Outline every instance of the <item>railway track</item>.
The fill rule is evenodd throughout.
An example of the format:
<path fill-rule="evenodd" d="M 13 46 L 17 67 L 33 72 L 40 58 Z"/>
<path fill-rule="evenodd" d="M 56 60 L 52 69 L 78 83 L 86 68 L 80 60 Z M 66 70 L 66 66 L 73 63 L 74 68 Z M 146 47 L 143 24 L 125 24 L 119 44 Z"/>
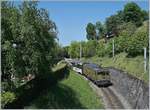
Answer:
<path fill-rule="evenodd" d="M 118 97 L 118 95 L 117 97 L 114 93 L 109 87 L 105 88 L 100 88 L 96 86 L 96 85 L 91 82 L 89 83 L 93 90 L 96 92 L 97 96 L 100 96 L 98 97 L 102 98 L 104 106 L 105 106 L 105 109 L 124 109 L 125 107 L 124 106 Z"/>
<path fill-rule="evenodd" d="M 80 72 L 75 69 L 74 70 L 76 73 L 77 74 L 79 75 L 84 78 L 84 79 L 89 81 L 89 84 L 93 90 L 94 90 L 98 97 L 102 98 L 105 108 L 106 109 L 130 109 L 132 108 L 130 104 L 119 94 L 118 94 L 114 88 L 112 87 L 114 86 L 109 87 L 105 87 L 101 88 L 96 85 L 87 78 L 84 76 L 80 74 L 78 74 Z"/>
<path fill-rule="evenodd" d="M 105 109 L 131 109 L 130 105 L 129 104 L 128 105 L 126 101 L 122 100 L 121 99 L 119 95 L 115 95 L 118 93 L 113 92 L 115 91 L 111 89 L 114 87 L 105 87 L 101 88 L 96 85 L 84 76 L 78 73 L 75 74 L 77 74 L 84 78 L 85 80 L 89 81 L 89 84 L 91 87 L 95 92 L 99 98 L 102 98 L 104 106 L 105 106 Z"/>
<path fill-rule="evenodd" d="M 121 96 L 117 93 L 116 92 L 112 86 L 110 87 L 106 87 L 100 88 L 96 86 L 96 85 L 91 82 L 89 82 L 89 83 L 91 87 L 95 92 L 99 98 L 102 98 L 104 106 L 105 106 L 105 109 L 132 109 L 131 105 Z"/>
<path fill-rule="evenodd" d="M 124 109 L 124 107 L 120 100 L 118 98 L 113 92 L 110 88 L 101 88 L 101 90 L 103 93 L 103 97 L 107 98 L 104 100 L 107 102 L 107 106 L 105 107 L 112 109 Z"/>

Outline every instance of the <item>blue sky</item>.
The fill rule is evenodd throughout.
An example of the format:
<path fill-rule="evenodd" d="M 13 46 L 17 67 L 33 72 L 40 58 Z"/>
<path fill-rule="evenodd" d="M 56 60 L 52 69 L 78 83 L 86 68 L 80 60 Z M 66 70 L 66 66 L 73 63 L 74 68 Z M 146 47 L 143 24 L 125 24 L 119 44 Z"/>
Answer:
<path fill-rule="evenodd" d="M 119 10 L 123 9 L 123 6 L 128 2 L 123 0 L 124 1 L 119 0 L 121 1 L 107 1 L 89 2 L 78 2 L 80 1 L 72 2 L 61 2 L 41 1 L 38 3 L 38 7 L 47 9 L 49 12 L 50 17 L 56 24 L 59 32 L 58 36 L 59 40 L 59 43 L 63 46 L 69 45 L 71 42 L 76 40 L 77 41 L 86 40 L 86 30 L 85 30 L 87 23 L 91 22 L 94 23 L 97 21 L 99 21 L 104 22 L 106 18 L 113 14 L 114 14 Z M 148 0 L 143 0 L 145 1 L 140 0 L 142 1 L 134 1 L 143 9 L 148 10 Z"/>

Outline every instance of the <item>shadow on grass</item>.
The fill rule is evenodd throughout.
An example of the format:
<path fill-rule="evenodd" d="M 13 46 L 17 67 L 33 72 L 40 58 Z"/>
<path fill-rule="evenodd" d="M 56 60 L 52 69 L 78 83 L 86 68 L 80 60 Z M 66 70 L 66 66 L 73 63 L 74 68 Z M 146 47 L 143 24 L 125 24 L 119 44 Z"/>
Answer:
<path fill-rule="evenodd" d="M 80 102 L 76 96 L 76 93 L 70 88 L 62 84 L 58 84 L 55 86 L 53 86 L 46 90 L 42 92 L 40 96 L 32 102 L 31 101 L 31 105 L 26 108 L 43 109 L 80 109 L 78 108 L 82 109 L 85 108 Z"/>
<path fill-rule="evenodd" d="M 18 88 L 14 91 L 16 93 L 17 97 L 17 99 L 11 103 L 5 106 L 5 108 L 10 109 L 23 109 L 24 107 L 28 107 L 32 108 L 32 105 L 34 105 L 34 108 L 84 108 L 80 103 L 76 96 L 75 92 L 70 88 L 64 85 L 58 83 L 60 82 L 58 81 L 68 78 L 69 74 L 69 70 L 66 66 L 64 69 L 61 69 L 57 71 L 54 73 L 45 75 L 44 77 L 42 76 L 37 77 L 26 84 Z"/>

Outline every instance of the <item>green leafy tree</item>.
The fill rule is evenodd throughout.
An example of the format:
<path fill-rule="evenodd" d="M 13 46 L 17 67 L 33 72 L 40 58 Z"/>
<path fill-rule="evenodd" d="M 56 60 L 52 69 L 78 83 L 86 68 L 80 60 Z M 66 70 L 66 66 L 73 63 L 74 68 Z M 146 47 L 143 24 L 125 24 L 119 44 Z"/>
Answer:
<path fill-rule="evenodd" d="M 102 26 L 102 23 L 100 21 L 96 22 L 96 25 L 95 25 L 97 33 L 96 32 L 97 35 L 98 40 L 99 39 L 102 38 L 105 33 L 105 29 L 103 24 Z"/>
<path fill-rule="evenodd" d="M 136 3 L 132 2 L 128 3 L 127 3 L 124 8 L 123 13 L 124 11 L 124 20 L 127 22 L 131 22 L 135 23 L 136 26 L 141 26 L 142 25 L 142 21 L 143 17 L 142 19 L 142 13 L 141 9 Z"/>
<path fill-rule="evenodd" d="M 45 74 L 50 72 L 51 67 L 53 64 L 53 59 L 55 58 L 54 49 L 56 41 L 55 40 L 57 34 L 57 30 L 56 26 L 54 22 L 50 20 L 48 14 L 46 10 L 37 8 L 37 2 L 31 1 L 27 1 L 23 2 L 20 8 L 16 7 L 12 5 L 12 2 L 7 2 L 3 1 L 2 4 L 2 22 L 1 20 L 2 26 L 2 54 L 1 52 L 2 58 L 2 81 L 11 82 L 12 82 L 12 76 L 14 76 L 20 78 L 24 76 L 30 74 L 28 73 L 33 74 L 36 76 L 44 76 Z"/>
<path fill-rule="evenodd" d="M 118 26 L 119 34 L 121 36 L 132 36 L 136 30 L 137 28 L 135 24 L 131 22 L 127 22 L 129 23 L 122 23 L 122 24 Z"/>
<path fill-rule="evenodd" d="M 87 35 L 86 36 L 88 40 L 92 40 L 97 39 L 96 33 L 96 29 L 94 24 L 90 23 L 88 23 L 86 29 Z"/>
<path fill-rule="evenodd" d="M 14 7 L 13 6 L 11 2 L 4 1 L 0 4 L 2 5 L 1 10 L 2 14 L 1 12 L 2 17 L 1 20 L 2 32 L 1 41 L 2 49 L 1 47 L 2 53 L 1 52 L 2 60 L 2 82 L 7 82 L 7 84 L 5 84 L 7 88 L 4 89 L 9 90 L 7 89 L 11 90 L 15 87 L 14 86 L 11 80 L 12 75 L 16 74 L 15 73 L 16 68 L 18 64 L 17 63 L 18 61 L 19 65 L 22 61 L 20 57 L 18 57 L 20 54 L 21 53 L 15 50 L 17 49 L 13 47 L 13 45 L 15 41 L 14 39 L 18 40 L 18 38 L 20 30 L 19 17 L 20 17 L 18 9 Z M 17 71 L 18 72 L 22 69 L 22 65 L 21 64 Z M 14 65 L 17 64 L 16 66 Z M 3 83 L 2 84 L 3 86 Z"/>
<path fill-rule="evenodd" d="M 69 58 L 69 52 L 68 54 L 69 46 L 65 46 L 64 48 L 63 46 L 63 56 L 67 58 Z"/>
<path fill-rule="evenodd" d="M 118 14 L 115 15 L 113 15 L 107 18 L 105 23 L 106 25 L 107 32 L 111 32 L 118 36 L 119 30 L 118 31 L 119 25 L 123 23 L 122 19 L 119 15 L 118 17 Z"/>
<path fill-rule="evenodd" d="M 95 40 L 91 40 L 87 41 L 83 50 L 84 52 L 84 56 L 87 57 L 91 57 L 95 55 L 96 55 L 96 51 L 97 41 Z"/>
<path fill-rule="evenodd" d="M 72 41 L 68 51 L 71 58 L 79 58 L 80 47 L 80 43 L 76 41 Z"/>
<path fill-rule="evenodd" d="M 106 51 L 105 46 L 106 45 L 103 40 L 102 40 L 98 42 L 96 50 L 96 55 L 99 55 L 97 56 L 102 57 L 106 55 Z"/>
<path fill-rule="evenodd" d="M 149 12 L 144 10 L 142 10 L 142 13 L 143 21 L 145 21 L 149 19 Z"/>

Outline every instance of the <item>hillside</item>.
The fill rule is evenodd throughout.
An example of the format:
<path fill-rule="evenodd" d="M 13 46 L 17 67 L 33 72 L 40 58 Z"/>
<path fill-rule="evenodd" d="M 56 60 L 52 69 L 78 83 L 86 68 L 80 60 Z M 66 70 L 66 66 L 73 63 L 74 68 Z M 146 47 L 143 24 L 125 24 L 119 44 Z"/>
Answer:
<path fill-rule="evenodd" d="M 146 81 L 144 82 L 148 82 L 149 80 L 148 71 L 148 69 L 146 73 L 144 73 L 144 61 L 143 63 L 144 59 L 143 56 L 137 56 L 133 58 L 129 58 L 127 57 L 127 53 L 122 53 L 115 55 L 115 57 L 114 58 L 110 57 L 112 58 L 105 56 L 107 57 L 95 57 L 97 56 L 90 58 L 85 59 L 87 58 L 82 59 L 85 61 L 93 62 L 98 64 L 104 67 L 114 67 L 122 70 L 127 72 L 132 75 L 140 79 Z M 148 65 L 148 61 L 147 59 L 147 63 Z"/>

